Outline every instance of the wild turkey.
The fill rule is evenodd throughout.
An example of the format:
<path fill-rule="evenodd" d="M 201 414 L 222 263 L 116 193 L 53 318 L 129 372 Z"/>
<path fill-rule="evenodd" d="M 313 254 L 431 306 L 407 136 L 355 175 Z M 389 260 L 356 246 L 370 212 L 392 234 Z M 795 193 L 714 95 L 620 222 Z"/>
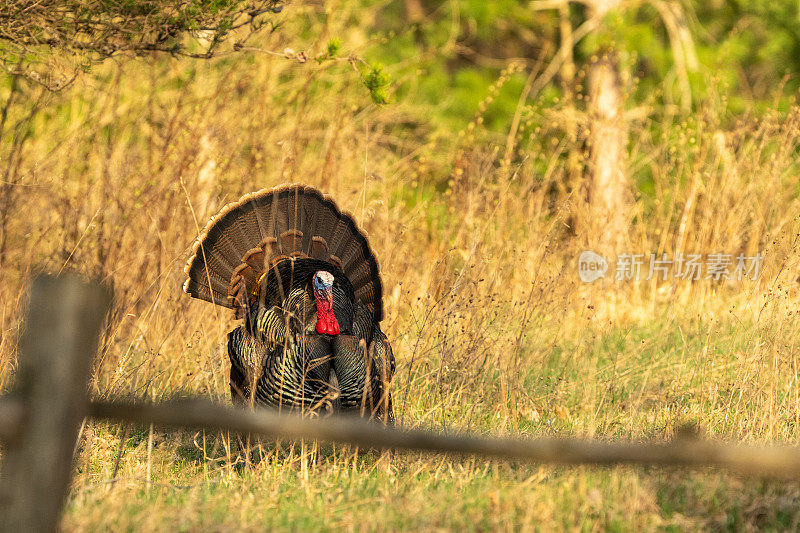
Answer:
<path fill-rule="evenodd" d="M 391 347 L 379 324 L 383 317 L 382 286 L 377 261 L 366 237 L 349 214 L 341 211 L 333 201 L 311 186 L 289 185 L 245 195 L 238 201 L 227 205 L 209 222 L 197 240 L 186 269 L 185 293 L 233 310 L 244 322 L 228 334 L 228 354 L 231 362 L 230 383 L 233 402 L 314 411 L 335 411 L 354 412 L 393 423 L 392 399 L 387 386 L 396 367 Z"/>

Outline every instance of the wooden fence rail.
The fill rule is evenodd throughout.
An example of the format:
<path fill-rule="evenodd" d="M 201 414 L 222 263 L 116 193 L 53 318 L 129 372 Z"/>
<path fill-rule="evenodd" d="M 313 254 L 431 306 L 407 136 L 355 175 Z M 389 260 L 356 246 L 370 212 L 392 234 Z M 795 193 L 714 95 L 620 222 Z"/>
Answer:
<path fill-rule="evenodd" d="M 85 416 L 172 428 L 214 429 L 262 435 L 269 438 L 303 439 L 352 444 L 368 448 L 412 450 L 436 453 L 469 454 L 540 463 L 609 465 L 628 464 L 723 468 L 750 475 L 800 479 L 800 448 L 731 445 L 689 437 L 663 443 L 624 443 L 551 438 L 535 439 L 491 438 L 381 427 L 357 418 L 337 417 L 311 419 L 264 410 L 250 411 L 199 400 L 146 404 L 89 401 L 86 386 L 90 362 L 110 298 L 104 290 L 71 277 L 55 278 L 40 275 L 33 283 L 30 309 L 20 344 L 19 365 L 16 388 L 0 402 L 0 438 L 5 444 L 0 462 L 0 531 L 54 531 L 57 526 L 61 508 L 68 491 L 75 441 L 81 421 Z"/>
<path fill-rule="evenodd" d="M 724 468 L 741 473 L 780 478 L 800 478 L 800 449 L 792 447 L 761 447 L 724 444 L 697 438 L 690 434 L 670 442 L 648 443 L 605 442 L 566 438 L 547 438 L 533 439 L 477 437 L 464 434 L 443 434 L 427 431 L 384 428 L 357 418 L 341 417 L 310 419 L 263 410 L 250 411 L 217 405 L 207 401 L 199 400 L 158 404 L 91 403 L 90 413 L 92 417 L 177 428 L 225 430 L 298 440 L 302 439 L 351 444 L 366 448 L 406 450 L 454 454 L 469 454 L 538 463 L 607 465 L 628 464 L 704 467 L 711 466 Z"/>

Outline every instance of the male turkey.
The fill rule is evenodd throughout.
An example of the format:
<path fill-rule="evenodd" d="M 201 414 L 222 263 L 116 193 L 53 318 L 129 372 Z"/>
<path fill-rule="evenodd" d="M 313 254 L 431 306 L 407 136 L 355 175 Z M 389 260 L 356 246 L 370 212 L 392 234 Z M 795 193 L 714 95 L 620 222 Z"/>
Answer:
<path fill-rule="evenodd" d="M 230 383 L 233 402 L 295 409 L 355 412 L 391 423 L 394 417 L 388 385 L 396 366 L 391 348 L 378 323 L 383 319 L 381 280 L 377 262 L 364 234 L 349 214 L 341 211 L 333 201 L 314 188 L 298 185 L 286 185 L 249 194 L 226 206 L 208 223 L 196 242 L 186 269 L 185 293 L 233 310 L 245 322 L 228 334 L 228 352 L 231 364 Z"/>

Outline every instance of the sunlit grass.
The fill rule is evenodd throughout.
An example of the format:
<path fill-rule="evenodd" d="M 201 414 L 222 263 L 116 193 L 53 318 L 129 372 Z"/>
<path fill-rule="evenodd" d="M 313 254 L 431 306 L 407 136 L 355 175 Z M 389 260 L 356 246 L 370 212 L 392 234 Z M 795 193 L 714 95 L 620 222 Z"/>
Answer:
<path fill-rule="evenodd" d="M 7 389 L 13 376 L 27 277 L 33 268 L 80 270 L 114 285 L 117 305 L 94 368 L 91 395 L 156 400 L 180 394 L 228 400 L 225 336 L 235 323 L 227 311 L 186 297 L 181 291 L 183 265 L 200 226 L 225 203 L 251 191 L 293 180 L 317 186 L 336 198 L 368 231 L 384 277 L 385 330 L 399 362 L 393 384 L 398 420 L 406 427 L 464 429 L 488 435 L 568 435 L 608 439 L 669 439 L 683 424 L 696 424 L 712 437 L 735 441 L 797 443 L 800 433 L 797 345 L 798 200 L 796 183 L 800 109 L 736 123 L 712 100 L 695 116 L 674 119 L 649 110 L 632 126 L 629 174 L 640 185 L 631 218 L 630 252 L 764 253 L 765 262 L 758 282 L 579 282 L 575 259 L 588 243 L 584 176 L 589 172 L 584 133 L 572 140 L 566 133 L 569 120 L 583 129 L 586 117 L 581 110 L 525 104 L 516 137 L 484 126 L 482 112 L 498 112 L 487 103 L 452 129 L 436 107 L 414 104 L 414 73 L 396 69 L 403 100 L 377 108 L 347 64 L 301 64 L 271 55 L 241 55 L 205 63 L 148 58 L 120 65 L 106 64 L 65 92 L 50 96 L 16 153 L 7 135 L 2 149 L 15 155 L 19 179 L 1 190 L 12 200 L 5 224 L 0 290 L 0 388 Z M 64 528 L 216 530 L 309 529 L 598 529 L 797 528 L 799 492 L 792 486 L 746 480 L 720 473 L 646 469 L 555 468 L 403 454 L 385 457 L 326 447 L 317 458 L 312 445 L 268 444 L 262 460 L 244 467 L 236 447 L 218 434 L 175 434 L 89 422 L 83 430 Z M 342 35 L 344 50 L 362 51 L 369 40 L 351 20 L 366 15 L 344 5 L 327 18 L 329 35 Z M 24 119 L 27 101 L 17 99 L 13 120 Z M 266 44 L 275 50 L 290 45 L 277 33 Z M 489 98 L 519 66 L 501 75 Z"/>

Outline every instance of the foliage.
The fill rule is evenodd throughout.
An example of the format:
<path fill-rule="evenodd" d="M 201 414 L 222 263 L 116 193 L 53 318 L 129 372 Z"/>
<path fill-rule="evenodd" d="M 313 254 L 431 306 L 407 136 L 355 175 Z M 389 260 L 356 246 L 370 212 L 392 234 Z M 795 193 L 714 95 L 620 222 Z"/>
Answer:
<path fill-rule="evenodd" d="M 328 41 L 326 48 L 326 52 L 324 54 L 320 54 L 316 59 L 320 63 L 328 59 L 332 59 L 338 56 L 341 49 L 342 44 L 341 39 L 337 38 L 333 38 Z"/>
<path fill-rule="evenodd" d="M 614 13 L 603 20 L 607 30 L 598 36 L 592 34 L 577 43 L 574 49 L 577 72 L 574 80 L 561 80 L 557 77 L 539 93 L 540 101 L 550 108 L 554 98 L 563 98 L 565 86 L 580 93 L 585 88 L 581 70 L 603 46 L 612 43 L 619 52 L 631 107 L 641 104 L 652 105 L 656 114 L 672 109 L 680 103 L 681 93 L 670 35 L 653 4 L 677 6 L 683 14 L 679 20 L 692 36 L 699 67 L 687 70 L 694 110 L 712 93 L 724 97 L 733 115 L 752 109 L 762 113 L 776 101 L 784 111 L 800 88 L 799 65 L 800 35 L 797 3 L 789 0 L 755 2 L 718 0 L 713 2 L 673 2 L 631 3 L 636 8 Z M 458 119 L 477 110 L 483 95 L 499 72 L 512 61 L 524 61 L 527 68 L 535 68 L 539 61 L 546 65 L 555 60 L 560 43 L 558 12 L 552 8 L 538 11 L 518 2 L 481 2 L 469 0 L 455 0 L 448 4 L 452 9 L 437 8 L 438 3 L 427 1 L 421 2 L 428 16 L 420 32 L 407 31 L 401 2 L 383 8 L 378 26 L 387 41 L 373 52 L 383 63 L 407 65 L 394 78 L 410 81 L 395 88 L 398 99 L 409 97 L 438 105 L 440 120 L 450 129 Z M 524 80 L 520 73 L 519 80 L 497 95 L 487 113 L 487 124 L 498 131 L 507 130 Z M 581 2 L 570 3 L 569 20 L 574 30 L 589 20 L 587 10 Z M 415 76 L 411 69 L 421 69 L 424 74 Z"/>
<path fill-rule="evenodd" d="M 388 89 L 390 82 L 389 76 L 384 70 L 383 64 L 378 63 L 373 63 L 369 68 L 364 78 L 364 83 L 370 94 L 373 101 L 378 104 L 386 104 L 389 102 Z"/>
<path fill-rule="evenodd" d="M 48 70 L 59 60 L 71 59 L 86 68 L 94 61 L 101 60 L 123 53 L 163 52 L 194 57 L 211 57 L 235 30 L 244 29 L 253 33 L 269 21 L 264 15 L 281 11 L 282 0 L 190 0 L 184 3 L 165 0 L 51 0 L 44 1 L 10 0 L 0 4 L 0 62 L 9 71 L 26 73 L 38 81 L 56 87 L 63 85 L 64 79 L 53 76 Z M 189 49 L 184 42 L 186 34 L 195 37 L 197 46 Z M 248 37 L 238 37 L 234 47 L 241 47 Z M 31 70 L 32 64 L 44 62 L 44 68 Z"/>

